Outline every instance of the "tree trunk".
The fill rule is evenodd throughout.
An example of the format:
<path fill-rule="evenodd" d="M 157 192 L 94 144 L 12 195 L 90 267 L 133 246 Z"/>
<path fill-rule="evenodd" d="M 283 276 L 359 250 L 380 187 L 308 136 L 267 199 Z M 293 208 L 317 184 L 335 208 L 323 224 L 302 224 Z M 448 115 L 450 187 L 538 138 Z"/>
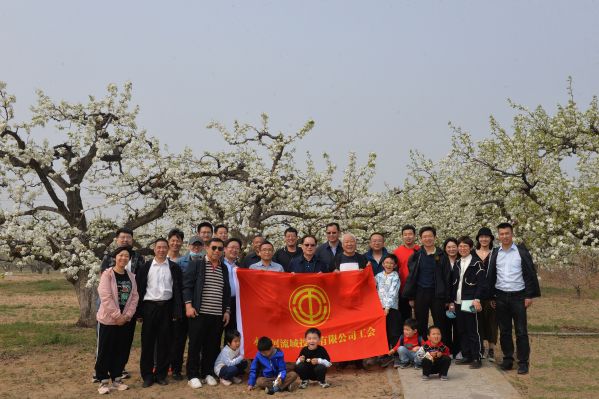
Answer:
<path fill-rule="evenodd" d="M 77 274 L 78 278 L 77 280 L 70 280 L 74 287 L 78 299 L 80 312 L 79 318 L 76 325 L 82 327 L 95 327 L 96 325 L 97 297 L 97 286 L 87 287 L 88 275 L 88 271 L 81 271 Z"/>

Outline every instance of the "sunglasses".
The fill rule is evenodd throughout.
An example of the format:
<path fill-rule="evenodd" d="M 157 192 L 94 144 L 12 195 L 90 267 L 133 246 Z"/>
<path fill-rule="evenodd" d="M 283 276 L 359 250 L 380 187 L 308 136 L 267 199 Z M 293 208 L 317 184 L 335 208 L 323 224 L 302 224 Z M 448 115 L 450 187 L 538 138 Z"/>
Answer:
<path fill-rule="evenodd" d="M 309 243 L 304 243 L 306 244 L 302 244 L 302 246 L 307 247 L 314 247 L 317 245 Z"/>
<path fill-rule="evenodd" d="M 222 252 L 224 248 L 223 246 L 211 246 L 211 250 L 214 251 L 220 251 Z"/>
<path fill-rule="evenodd" d="M 334 231 L 336 232 L 328 232 L 327 230 L 326 234 L 329 235 L 334 234 L 338 234 L 338 232 Z"/>

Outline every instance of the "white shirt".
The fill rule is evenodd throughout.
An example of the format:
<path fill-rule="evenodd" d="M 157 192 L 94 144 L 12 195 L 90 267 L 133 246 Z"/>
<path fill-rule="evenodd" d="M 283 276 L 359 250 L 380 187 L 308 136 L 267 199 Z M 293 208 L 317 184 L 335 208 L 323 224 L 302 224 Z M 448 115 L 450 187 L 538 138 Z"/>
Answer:
<path fill-rule="evenodd" d="M 170 300 L 173 295 L 172 289 L 173 283 L 169 265 L 168 259 L 161 263 L 159 263 L 154 257 L 148 273 L 146 293 L 143 300 L 160 301 Z"/>
<path fill-rule="evenodd" d="M 525 289 L 525 285 L 522 273 L 522 261 L 517 247 L 514 243 L 507 251 L 500 247 L 497 254 L 496 267 L 497 276 L 496 281 L 495 288 L 505 292 L 517 292 Z"/>
<path fill-rule="evenodd" d="M 125 267 L 126 270 L 130 272 L 132 272 L 131 269 L 131 258 Z"/>
<path fill-rule="evenodd" d="M 470 263 L 472 259 L 472 255 L 468 255 L 467 257 L 463 258 L 460 259 L 460 275 L 458 283 L 458 287 L 456 297 L 456 303 L 460 305 L 462 301 L 461 296 L 462 286 L 465 272 Z"/>
<path fill-rule="evenodd" d="M 228 271 L 230 285 L 231 297 L 236 297 L 235 278 L 234 268 L 237 267 L 234 263 L 230 263 L 225 257 L 224 259 L 224 263 L 227 267 Z"/>

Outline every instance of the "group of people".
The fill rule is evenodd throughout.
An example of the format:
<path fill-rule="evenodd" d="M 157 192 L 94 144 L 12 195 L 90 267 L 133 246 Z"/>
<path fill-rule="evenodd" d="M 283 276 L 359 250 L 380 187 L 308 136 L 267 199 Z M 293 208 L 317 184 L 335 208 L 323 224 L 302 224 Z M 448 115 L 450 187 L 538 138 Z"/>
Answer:
<path fill-rule="evenodd" d="M 513 243 L 513 227 L 507 222 L 497 227 L 500 246 L 493 248 L 494 236 L 489 228 L 480 229 L 474 242 L 470 237 L 446 238 L 442 248 L 436 247 L 436 229 L 427 225 L 417 232 L 421 246 L 416 243 L 416 228 L 411 225 L 402 226 L 402 244 L 391 253 L 386 247 L 383 233 L 371 233 L 368 252 L 357 253 L 357 238 L 351 233 L 341 234 L 339 223 L 325 225 L 326 241 L 319 246 L 316 236 L 308 235 L 299 240 L 298 231 L 291 227 L 284 231 L 284 247 L 277 249 L 260 234 L 252 238 L 250 251 L 241 259 L 242 240 L 230 236 L 227 226 L 202 222 L 188 242 L 188 251 L 183 255 L 184 232 L 173 228 L 165 238 L 157 238 L 153 244 L 154 256 L 148 260 L 132 249 L 133 231 L 123 227 L 116 232 L 116 249 L 102 260 L 99 286 L 98 341 L 94 380 L 100 382 L 99 393 L 128 389 L 122 381 L 130 376 L 126 368 L 137 322 L 141 323 L 140 374 L 145 388 L 154 384 L 167 385 L 169 369 L 174 380 L 183 380 L 183 360 L 186 344 L 188 349 L 185 373 L 190 387 L 196 389 L 208 385 L 239 383 L 249 363 L 239 354 L 241 334 L 237 331 L 234 271 L 236 267 L 277 272 L 300 273 L 322 273 L 361 270 L 371 267 L 386 320 L 389 353 L 379 359 L 383 366 L 407 367 L 412 364 L 422 370 L 424 379 L 435 373 L 445 380 L 452 356 L 458 363 L 479 369 L 485 356 L 493 360 L 498 328 L 503 355 L 502 370 L 510 370 L 514 364 L 513 323 L 516 331 L 518 374 L 528 373 L 530 349 L 527 332 L 526 310 L 540 293 L 535 267 L 527 248 Z M 326 370 L 332 363 L 324 347 L 320 346 L 320 331 L 310 328 L 305 335 L 307 346 L 296 360 L 295 371 L 285 371 L 282 350 L 272 347 L 272 340 L 265 336 L 258 340 L 258 354 L 250 366 L 248 388 L 261 387 L 271 394 L 284 389 L 307 388 L 309 379 L 318 381 L 322 387 L 327 387 Z M 435 325 L 428 327 L 429 312 Z M 489 343 L 486 352 L 483 345 L 485 340 Z M 225 346 L 221 349 L 223 333 Z"/>

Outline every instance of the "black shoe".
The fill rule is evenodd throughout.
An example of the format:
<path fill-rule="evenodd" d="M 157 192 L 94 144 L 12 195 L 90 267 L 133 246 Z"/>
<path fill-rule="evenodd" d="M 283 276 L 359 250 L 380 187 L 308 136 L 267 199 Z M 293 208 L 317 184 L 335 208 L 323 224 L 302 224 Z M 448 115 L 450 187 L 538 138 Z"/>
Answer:
<path fill-rule="evenodd" d="M 517 371 L 517 374 L 522 375 L 528 374 L 529 372 L 529 368 L 528 364 L 520 364 Z"/>
<path fill-rule="evenodd" d="M 512 369 L 513 367 L 513 363 L 508 361 L 503 361 L 499 366 L 501 370 L 507 371 Z"/>
<path fill-rule="evenodd" d="M 274 395 L 277 391 L 272 387 L 267 387 L 266 389 L 265 387 L 265 392 L 269 395 Z"/>
<path fill-rule="evenodd" d="M 469 367 L 471 369 L 480 369 L 482 367 L 482 363 L 480 359 L 476 360 L 475 359 Z"/>
<path fill-rule="evenodd" d="M 463 358 L 455 361 L 456 366 L 457 365 L 465 365 L 472 364 L 473 360 L 472 358 L 465 357 Z"/>
<path fill-rule="evenodd" d="M 130 377 L 130 376 L 129 372 L 123 369 L 121 377 L 121 379 L 129 379 Z"/>
<path fill-rule="evenodd" d="M 142 387 L 145 388 L 152 386 L 154 383 L 153 377 L 149 377 L 149 378 L 144 379 Z"/>
<path fill-rule="evenodd" d="M 179 381 L 183 380 L 183 374 L 182 376 L 181 372 L 174 372 L 172 375 L 173 379 L 177 381 Z"/>
<path fill-rule="evenodd" d="M 495 362 L 495 358 L 494 349 L 490 348 L 488 351 L 488 355 L 487 355 L 489 363 L 490 362 Z"/>
<path fill-rule="evenodd" d="M 157 381 L 156 382 L 160 385 L 165 386 L 163 385 L 168 385 L 168 381 L 165 376 L 165 378 L 157 378 Z"/>

